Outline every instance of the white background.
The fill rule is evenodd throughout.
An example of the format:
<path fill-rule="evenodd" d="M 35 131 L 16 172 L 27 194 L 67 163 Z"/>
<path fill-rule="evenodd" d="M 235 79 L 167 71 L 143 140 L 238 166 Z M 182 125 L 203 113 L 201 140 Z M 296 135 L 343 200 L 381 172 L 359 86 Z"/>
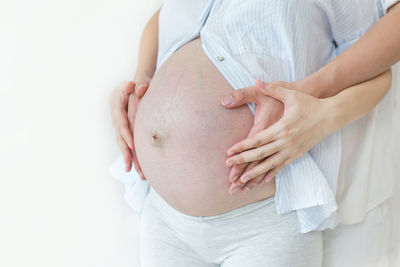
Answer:
<path fill-rule="evenodd" d="M 113 87 L 121 80 L 130 80 L 134 74 L 140 37 L 146 22 L 162 1 L 150 0 L 0 0 L 0 209 L 0 266 L 7 267 L 38 266 L 45 267 L 138 266 L 138 215 L 123 201 L 123 187 L 109 175 L 107 168 L 118 155 L 118 148 L 116 143 L 109 113 L 108 96 Z"/>
<path fill-rule="evenodd" d="M 120 81 L 132 79 L 134 73 L 140 36 L 146 22 L 160 4 L 161 0 L 38 0 L 34 1 L 22 0 L 0 1 L 0 233 L 0 266 L 83 267 L 127 266 L 138 267 L 138 216 L 123 200 L 123 187 L 110 176 L 107 169 L 119 153 L 116 144 L 109 114 L 108 96 L 113 87 Z"/>

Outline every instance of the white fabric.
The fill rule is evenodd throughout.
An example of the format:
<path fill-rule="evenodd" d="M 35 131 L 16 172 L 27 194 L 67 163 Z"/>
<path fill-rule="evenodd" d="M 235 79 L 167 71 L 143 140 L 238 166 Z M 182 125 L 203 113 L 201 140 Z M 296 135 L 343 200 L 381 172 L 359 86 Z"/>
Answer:
<path fill-rule="evenodd" d="M 395 125 L 394 134 L 397 138 L 392 139 L 390 145 L 393 149 L 395 153 L 393 157 L 389 159 L 390 165 L 394 178 L 392 186 L 392 196 L 385 201 L 368 211 L 360 213 L 366 205 L 358 206 L 352 205 L 348 205 L 346 212 L 353 212 L 361 217 L 357 220 L 351 221 L 351 224 L 342 224 L 332 230 L 326 230 L 323 235 L 324 239 L 324 262 L 323 267 L 351 267 L 355 266 L 370 267 L 400 267 L 400 170 L 399 166 L 400 152 L 400 128 L 399 119 L 397 119 Z M 396 118 L 400 118 L 400 63 L 393 68 L 393 77 L 392 94 L 395 104 L 392 108 Z M 385 176 L 380 176 L 383 183 L 386 181 Z M 380 164 L 383 161 L 379 158 L 375 158 Z M 360 204 L 358 199 L 355 204 Z M 371 168 L 377 168 L 374 164 Z M 346 197 L 351 199 L 351 196 Z"/>
<path fill-rule="evenodd" d="M 388 9 L 394 5 L 395 4 L 400 2 L 399 0 L 381 0 L 383 9 L 384 10 L 384 14 L 386 14 Z"/>
<path fill-rule="evenodd" d="M 260 267 L 264 266 L 273 267 L 321 267 L 323 250 L 322 235 L 320 231 L 315 231 L 305 234 L 297 233 L 297 215 L 293 212 L 282 215 L 277 214 L 273 197 L 246 205 L 224 213 L 212 216 L 193 216 L 182 213 L 171 206 L 150 186 L 150 191 L 146 199 L 140 221 L 140 266 L 145 267 Z M 268 218 L 261 221 L 260 218 Z"/>
<path fill-rule="evenodd" d="M 173 0 L 166 0 L 160 14 L 159 27 L 159 50 L 157 64 L 157 70 L 167 58 L 181 46 L 200 34 L 203 42 L 203 49 L 222 74 L 235 89 L 254 85 L 256 78 L 266 81 L 277 80 L 293 81 L 304 77 L 316 71 L 356 41 L 383 15 L 382 2 L 377 0 L 337 1 L 275 1 Z M 340 132 L 347 133 L 345 129 L 328 137 L 303 156 L 285 168 L 277 177 L 276 207 L 279 214 L 296 210 L 301 232 L 334 227 L 338 222 L 335 198 L 339 167 L 342 151 Z M 142 181 L 134 170 L 122 179 L 128 191 L 125 196 L 132 206 L 140 211 L 143 200 L 143 195 L 147 194 L 148 184 Z M 341 196 L 353 195 L 360 200 L 370 198 L 368 190 L 358 191 L 353 189 L 351 194 L 344 194 L 342 189 Z M 376 193 L 378 202 L 390 196 L 389 187 L 379 187 Z M 123 170 L 123 162 L 121 156 L 109 170 L 119 176 Z M 374 129 L 374 123 L 367 118 L 365 124 Z M 351 220 L 353 215 L 345 212 L 346 220 Z M 225 61 L 216 61 L 217 56 L 223 56 Z M 352 176 L 346 177 L 346 181 L 352 181 Z M 354 167 L 366 169 L 360 164 Z M 371 188 L 367 182 L 364 188 Z M 255 106 L 249 105 L 252 112 Z M 342 172 L 346 173 L 346 169 L 341 168 Z M 390 174 L 385 179 L 390 180 Z M 361 212 L 367 212 L 368 207 Z M 370 183 L 374 185 L 373 178 Z"/>
<path fill-rule="evenodd" d="M 342 129 L 342 142 L 343 148 L 336 199 L 339 204 L 339 210 L 342 217 L 341 224 L 351 224 L 361 222 L 365 217 L 367 212 L 386 200 L 392 195 L 393 191 L 395 175 L 394 174 L 395 163 L 393 162 L 394 154 L 399 148 L 395 146 L 395 118 L 400 118 L 395 112 L 395 95 L 398 88 L 395 80 L 393 85 L 388 93 L 380 103 L 370 112 L 364 117 L 356 121 Z"/>
<path fill-rule="evenodd" d="M 373 209 L 368 213 L 366 218 L 362 223 L 347 225 L 341 225 L 332 230 L 327 230 L 323 232 L 324 246 L 323 267 L 349 267 L 360 266 L 364 267 L 387 266 L 382 264 L 388 261 L 387 252 L 391 249 L 389 239 L 391 229 L 390 225 L 388 204 L 386 202 Z"/>

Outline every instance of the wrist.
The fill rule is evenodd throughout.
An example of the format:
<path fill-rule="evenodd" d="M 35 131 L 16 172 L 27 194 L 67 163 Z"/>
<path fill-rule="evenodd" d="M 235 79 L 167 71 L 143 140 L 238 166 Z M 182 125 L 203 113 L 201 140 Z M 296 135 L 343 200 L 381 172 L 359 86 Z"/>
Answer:
<path fill-rule="evenodd" d="M 133 79 L 134 81 L 136 80 L 140 80 L 144 78 L 146 78 L 151 79 L 153 76 L 154 75 L 154 71 L 150 70 L 140 70 L 138 69 L 135 74 Z"/>
<path fill-rule="evenodd" d="M 296 90 L 297 90 L 315 97 L 318 98 L 325 98 L 334 95 L 335 85 L 334 78 L 335 80 L 335 72 L 331 69 L 335 66 L 332 66 L 328 69 L 325 67 L 311 75 L 306 77 L 301 80 L 294 82 Z"/>
<path fill-rule="evenodd" d="M 322 113 L 323 118 L 321 126 L 324 131 L 325 136 L 327 136 L 337 131 L 346 125 L 346 114 L 342 111 L 344 110 L 341 106 L 340 102 L 334 97 L 330 97 L 328 98 L 320 99 L 320 100 L 322 104 L 322 110 L 321 115 Z"/>

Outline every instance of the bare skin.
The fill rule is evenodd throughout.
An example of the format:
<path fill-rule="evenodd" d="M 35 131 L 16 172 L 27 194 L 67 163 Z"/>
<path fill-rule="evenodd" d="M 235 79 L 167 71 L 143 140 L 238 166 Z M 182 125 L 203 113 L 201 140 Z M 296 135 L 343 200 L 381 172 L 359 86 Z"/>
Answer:
<path fill-rule="evenodd" d="M 253 116 L 249 108 L 245 106 L 232 110 L 224 108 L 220 103 L 221 97 L 234 91 L 230 84 L 225 80 L 201 48 L 201 39 L 197 39 L 186 44 L 165 61 L 154 76 L 146 93 L 140 101 L 136 114 L 134 125 L 134 141 L 138 160 L 142 171 L 150 184 L 168 203 L 181 212 L 195 216 L 209 216 L 219 214 L 273 196 L 275 192 L 275 182 L 261 184 L 248 195 L 244 189 L 233 196 L 228 192 L 231 182 L 227 178 L 230 170 L 224 163 L 227 157 L 226 152 L 229 147 L 247 136 L 252 125 Z"/>

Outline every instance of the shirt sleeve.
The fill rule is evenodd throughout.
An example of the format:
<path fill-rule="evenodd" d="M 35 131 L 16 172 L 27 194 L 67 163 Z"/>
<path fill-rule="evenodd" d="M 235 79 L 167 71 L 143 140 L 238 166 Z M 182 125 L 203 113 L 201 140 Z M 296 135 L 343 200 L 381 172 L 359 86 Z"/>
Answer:
<path fill-rule="evenodd" d="M 363 36 L 386 12 L 386 8 L 391 7 L 390 3 L 396 2 L 400 0 L 334 0 L 331 1 L 332 11 L 332 19 L 331 23 L 333 38 L 336 45 L 336 54 L 339 55 Z"/>
<path fill-rule="evenodd" d="M 381 6 L 382 4 L 384 14 L 386 15 L 389 8 L 396 4 L 400 2 L 400 0 L 381 0 Z"/>

